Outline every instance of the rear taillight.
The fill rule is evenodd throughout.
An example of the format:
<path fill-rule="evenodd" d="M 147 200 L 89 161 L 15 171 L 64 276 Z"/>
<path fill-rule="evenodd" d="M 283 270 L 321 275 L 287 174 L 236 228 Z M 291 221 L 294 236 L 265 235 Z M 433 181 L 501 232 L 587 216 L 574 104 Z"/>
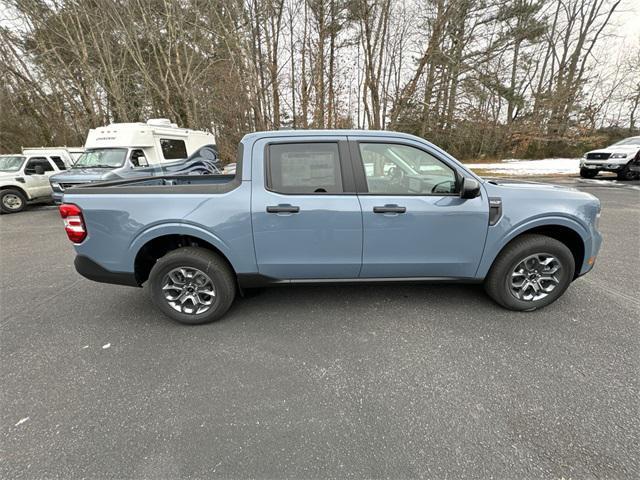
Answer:
<path fill-rule="evenodd" d="M 64 221 L 65 230 L 70 240 L 74 243 L 81 243 L 86 238 L 87 234 L 83 218 L 81 209 L 77 206 L 73 204 L 63 204 L 59 206 L 60 214 Z"/>

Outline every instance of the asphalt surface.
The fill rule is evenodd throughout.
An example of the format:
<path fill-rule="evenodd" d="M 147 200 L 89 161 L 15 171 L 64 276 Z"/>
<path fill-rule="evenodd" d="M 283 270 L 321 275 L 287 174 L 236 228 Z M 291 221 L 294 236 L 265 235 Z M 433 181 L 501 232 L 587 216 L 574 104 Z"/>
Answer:
<path fill-rule="evenodd" d="M 593 193 L 604 203 L 600 225 L 605 241 L 594 272 L 576 281 L 559 301 L 538 313 L 512 313 L 493 304 L 478 286 L 363 286 L 279 288 L 237 302 L 223 321 L 190 328 L 171 322 L 155 310 L 143 289 L 96 284 L 79 277 L 72 266 L 74 254 L 54 207 L 34 207 L 20 214 L 0 216 L 1 341 L 0 477 L 5 478 L 283 478 L 640 478 L 639 358 L 640 183 L 560 181 Z"/>

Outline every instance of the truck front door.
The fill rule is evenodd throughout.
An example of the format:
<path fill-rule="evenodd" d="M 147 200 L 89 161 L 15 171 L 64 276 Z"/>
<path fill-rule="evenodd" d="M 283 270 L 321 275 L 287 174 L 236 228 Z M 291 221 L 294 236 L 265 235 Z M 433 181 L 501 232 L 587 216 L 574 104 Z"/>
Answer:
<path fill-rule="evenodd" d="M 460 176 L 454 167 L 419 143 L 407 140 L 372 141 L 370 137 L 350 138 L 355 174 L 363 216 L 363 262 L 360 278 L 393 277 L 441 277 L 468 278 L 474 276 L 481 258 L 488 228 L 488 200 L 484 195 L 471 199 L 461 199 L 458 193 Z"/>
<path fill-rule="evenodd" d="M 355 190 L 346 137 L 335 136 L 284 139 L 272 138 L 256 143 L 253 148 L 252 197 L 252 218 L 256 258 L 260 274 L 277 279 L 336 279 L 357 277 L 361 266 L 362 248 L 362 218 L 360 206 Z"/>
<path fill-rule="evenodd" d="M 24 168 L 24 176 L 26 188 L 31 198 L 36 198 L 45 197 L 51 194 L 51 189 L 49 181 L 49 177 L 53 174 L 58 173 L 46 157 L 31 157 L 26 162 Z"/>

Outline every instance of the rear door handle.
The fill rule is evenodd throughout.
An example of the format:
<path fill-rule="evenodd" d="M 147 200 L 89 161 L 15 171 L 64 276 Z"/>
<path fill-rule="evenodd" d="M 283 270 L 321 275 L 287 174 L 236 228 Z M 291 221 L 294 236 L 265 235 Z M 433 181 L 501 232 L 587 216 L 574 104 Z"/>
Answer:
<path fill-rule="evenodd" d="M 282 205 L 271 206 L 267 206 L 266 209 L 267 213 L 299 213 L 300 209 L 300 207 L 298 206 L 294 206 L 286 204 L 280 204 Z"/>
<path fill-rule="evenodd" d="M 393 204 L 386 204 L 388 205 L 380 206 L 374 206 L 373 208 L 373 212 L 376 213 L 405 213 L 406 211 L 406 207 L 400 206 Z"/>

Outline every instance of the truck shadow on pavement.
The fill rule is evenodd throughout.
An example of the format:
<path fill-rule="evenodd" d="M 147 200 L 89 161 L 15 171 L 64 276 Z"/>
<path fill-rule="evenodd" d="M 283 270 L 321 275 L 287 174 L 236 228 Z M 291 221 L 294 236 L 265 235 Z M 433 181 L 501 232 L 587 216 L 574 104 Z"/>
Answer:
<path fill-rule="evenodd" d="M 481 325 L 489 321 L 501 324 L 505 322 L 538 320 L 559 314 L 559 308 L 571 302 L 571 289 L 551 307 L 535 312 L 513 312 L 498 306 L 485 293 L 481 284 L 428 284 L 424 285 L 360 285 L 330 286 L 294 286 L 266 288 L 253 291 L 244 297 L 239 295 L 227 315 L 218 321 L 209 324 L 191 327 L 198 329 L 233 329 L 237 326 L 259 325 L 287 330 L 293 327 L 301 329 L 314 329 L 313 325 L 331 325 L 336 328 L 372 328 L 376 325 L 400 325 L 417 321 L 425 323 L 447 323 L 464 325 L 475 324 Z M 147 291 L 132 290 L 130 295 L 123 294 L 130 290 L 118 287 L 121 307 L 126 311 L 135 311 L 140 320 L 178 328 L 191 328 L 172 321 L 157 310 L 149 300 Z"/>

